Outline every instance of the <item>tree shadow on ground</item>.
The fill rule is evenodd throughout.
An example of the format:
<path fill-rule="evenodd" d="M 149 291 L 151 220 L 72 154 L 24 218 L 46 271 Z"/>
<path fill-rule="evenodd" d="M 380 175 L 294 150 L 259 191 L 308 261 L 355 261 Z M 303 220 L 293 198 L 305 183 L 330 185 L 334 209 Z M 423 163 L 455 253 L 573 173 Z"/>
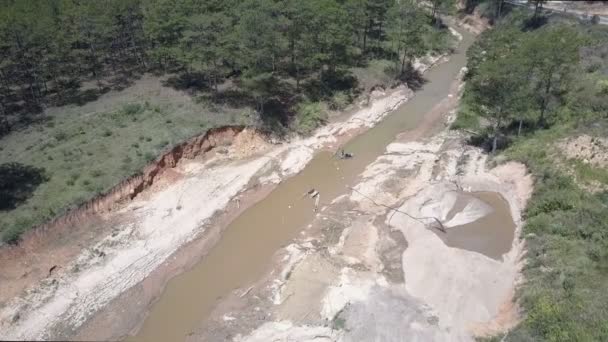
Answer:
<path fill-rule="evenodd" d="M 411 89 L 415 91 L 420 90 L 424 84 L 425 84 L 429 81 L 423 77 L 423 74 L 416 69 L 409 62 L 408 64 L 403 72 L 401 72 L 397 78 L 397 80 L 405 84 Z"/>
<path fill-rule="evenodd" d="M 6 163 L 0 165 L 0 211 L 5 211 L 14 209 L 19 205 L 26 201 L 33 193 L 38 186 L 49 179 L 44 169 L 18 163 Z"/>
<path fill-rule="evenodd" d="M 520 129 L 519 120 L 514 120 L 503 129 L 504 133 L 511 136 L 523 135 L 527 134 L 532 133 L 540 129 L 536 120 L 522 120 L 521 127 L 521 131 Z"/>
<path fill-rule="evenodd" d="M 473 13 L 475 9 L 482 1 L 480 0 L 465 0 L 464 3 L 464 7 L 462 8 L 462 12 L 466 14 L 473 14 Z"/>
<path fill-rule="evenodd" d="M 493 136 L 489 130 L 485 130 L 477 134 L 472 135 L 467 141 L 467 144 L 478 147 L 482 149 L 487 153 L 490 153 L 492 149 Z M 503 134 L 499 134 L 497 141 L 497 151 L 503 150 L 510 146 L 512 142 L 512 138 L 510 136 Z"/>
<path fill-rule="evenodd" d="M 206 91 L 211 89 L 208 78 L 204 73 L 200 72 L 188 72 L 172 76 L 162 82 L 163 86 L 170 87 L 179 90 Z"/>
<path fill-rule="evenodd" d="M 436 29 L 441 30 L 446 30 L 448 29 L 448 25 L 446 24 L 445 23 L 441 17 L 433 17 L 429 14 L 427 14 L 427 17 L 431 25 L 435 26 Z"/>
<path fill-rule="evenodd" d="M 548 17 L 546 16 L 539 16 L 535 17 L 532 17 L 527 19 L 523 21 L 522 25 L 523 25 L 522 29 L 524 32 L 531 31 L 535 30 L 543 26 L 548 23 Z"/>
<path fill-rule="evenodd" d="M 383 46 L 372 46 L 367 48 L 367 50 L 363 56 L 367 58 L 364 59 L 389 59 L 389 60 L 393 58 L 395 54 L 391 49 Z"/>
<path fill-rule="evenodd" d="M 72 104 L 82 106 L 89 102 L 95 101 L 103 94 L 110 90 L 109 88 L 91 88 L 83 90 L 76 88 L 71 88 L 65 90 L 61 96 L 61 98 L 58 98 L 55 104 L 57 106 L 62 106 Z"/>
<path fill-rule="evenodd" d="M 302 83 L 302 89 L 304 94 L 312 101 L 321 101 L 329 98 L 339 91 L 349 91 L 357 89 L 358 85 L 358 80 L 350 70 L 340 69 L 332 71 L 327 71 L 322 74 L 320 78 L 311 78 L 303 82 Z"/>
<path fill-rule="evenodd" d="M 115 91 L 121 91 L 133 85 L 135 80 L 137 80 L 139 75 L 134 74 L 130 72 L 123 73 L 117 74 L 113 77 L 109 79 L 109 86 Z"/>
<path fill-rule="evenodd" d="M 197 102 L 203 102 L 210 103 L 218 105 L 225 105 L 234 108 L 240 108 L 248 106 L 253 106 L 255 102 L 252 96 L 247 92 L 241 89 L 235 88 L 229 88 L 214 92 L 210 92 L 204 93 L 197 97 Z"/>
<path fill-rule="evenodd" d="M 287 127 L 291 119 L 295 113 L 294 110 L 296 104 L 302 100 L 302 96 L 299 96 L 294 85 L 283 80 L 276 78 L 271 87 L 267 89 L 268 92 L 263 101 L 261 112 L 261 118 L 265 126 L 268 126 L 273 123 L 279 123 L 282 127 Z"/>

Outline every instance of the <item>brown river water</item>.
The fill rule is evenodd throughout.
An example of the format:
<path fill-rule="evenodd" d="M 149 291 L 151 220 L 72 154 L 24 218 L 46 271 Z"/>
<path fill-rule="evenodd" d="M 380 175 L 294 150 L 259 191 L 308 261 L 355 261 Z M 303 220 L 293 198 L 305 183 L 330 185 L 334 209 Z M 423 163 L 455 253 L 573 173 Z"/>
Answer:
<path fill-rule="evenodd" d="M 486 215 L 472 222 L 458 226 L 450 227 L 446 233 L 438 233 L 438 235 L 444 242 L 447 246 L 478 252 L 494 259 L 500 260 L 502 255 L 506 253 L 511 249 L 513 240 L 515 235 L 515 224 L 511 215 L 510 207 L 508 203 L 499 193 L 491 192 L 475 192 L 473 193 L 460 193 L 457 201 L 446 219 L 450 219 L 457 213 L 463 210 L 466 205 L 472 198 L 476 198 L 490 206 L 493 210 Z"/>
<path fill-rule="evenodd" d="M 153 306 L 137 335 L 129 339 L 140 341 L 180 341 L 208 316 L 218 301 L 236 289 L 243 287 L 259 278 L 268 270 L 273 254 L 292 240 L 314 218 L 313 203 L 310 199 L 302 199 L 304 193 L 313 188 L 320 192 L 322 205 L 347 192 L 349 187 L 355 184 L 360 173 L 383 152 L 399 133 L 416 128 L 425 114 L 449 94 L 450 86 L 462 67 L 466 66 L 466 50 L 473 41 L 472 35 L 459 30 L 464 38 L 459 47 L 447 62 L 434 67 L 423 76 L 428 81 L 411 99 L 398 108 L 375 127 L 356 137 L 344 146 L 345 150 L 356 155 L 352 159 L 338 160 L 328 151 L 319 152 L 302 172 L 282 182 L 265 198 L 251 207 L 238 217 L 226 228 L 220 240 L 204 258 L 193 268 L 173 278 L 167 285 L 161 297 Z M 480 232 L 473 227 L 460 227 L 464 236 L 470 236 Z M 449 244 L 469 246 L 459 237 L 448 238 Z"/>

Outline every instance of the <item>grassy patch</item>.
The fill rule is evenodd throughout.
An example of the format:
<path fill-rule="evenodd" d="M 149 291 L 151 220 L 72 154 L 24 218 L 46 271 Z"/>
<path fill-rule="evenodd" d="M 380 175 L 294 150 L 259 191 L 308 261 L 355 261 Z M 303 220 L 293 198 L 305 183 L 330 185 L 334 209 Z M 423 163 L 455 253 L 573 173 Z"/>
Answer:
<path fill-rule="evenodd" d="M 34 170 L 44 170 L 44 177 L 19 204 L 9 208 L 0 208 L 0 234 L 4 242 L 17 243 L 20 234 L 34 225 L 42 223 L 112 187 L 123 179 L 137 172 L 147 163 L 153 160 L 164 149 L 215 126 L 235 123 L 251 124 L 246 108 L 238 109 L 222 108 L 222 115 L 210 113 L 204 105 L 193 102 L 190 98 L 167 88 L 160 88 L 158 80 L 153 86 L 148 79 L 146 85 L 136 84 L 134 88 L 118 94 L 111 98 L 104 98 L 81 107 L 73 106 L 52 109 L 48 111 L 48 121 L 32 126 L 24 130 L 14 132 L 2 138 L 2 148 L 0 152 L 0 166 L 15 163 Z M 19 191 L 7 188 L 11 195 Z M 162 90 L 166 96 L 155 96 Z M 6 196 L 2 195 L 2 203 Z"/>
<path fill-rule="evenodd" d="M 454 121 L 451 125 L 450 129 L 464 129 L 468 130 L 475 131 L 479 130 L 480 126 L 480 120 L 478 115 L 470 110 L 466 106 L 462 105 L 459 109 L 458 115 Z"/>
<path fill-rule="evenodd" d="M 576 173 L 577 177 L 582 181 L 588 183 L 596 181 L 604 184 L 608 184 L 608 170 L 602 168 L 596 167 L 588 163 L 584 163 L 582 160 L 576 159 L 572 159 L 568 161 Z"/>
<path fill-rule="evenodd" d="M 305 135 L 311 134 L 313 130 L 326 122 L 328 117 L 328 114 L 324 104 L 317 102 L 305 102 L 298 105 L 296 117 L 294 123 L 294 129 L 298 132 Z"/>

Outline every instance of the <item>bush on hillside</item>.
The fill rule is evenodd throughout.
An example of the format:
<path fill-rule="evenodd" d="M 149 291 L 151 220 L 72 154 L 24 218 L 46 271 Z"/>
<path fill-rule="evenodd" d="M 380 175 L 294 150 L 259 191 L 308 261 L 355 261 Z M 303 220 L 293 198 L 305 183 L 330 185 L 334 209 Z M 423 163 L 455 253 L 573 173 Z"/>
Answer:
<path fill-rule="evenodd" d="M 294 128 L 297 132 L 301 134 L 308 135 L 312 133 L 315 129 L 323 124 L 327 121 L 328 117 L 327 111 L 321 103 L 317 102 L 305 102 L 298 105 L 296 111 L 296 116 L 294 122 Z"/>

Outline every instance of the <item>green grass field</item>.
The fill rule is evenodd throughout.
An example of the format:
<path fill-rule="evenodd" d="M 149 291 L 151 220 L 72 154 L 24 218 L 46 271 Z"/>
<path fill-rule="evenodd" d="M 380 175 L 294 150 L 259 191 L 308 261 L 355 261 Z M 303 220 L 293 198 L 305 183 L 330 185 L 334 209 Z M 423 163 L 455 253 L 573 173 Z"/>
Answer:
<path fill-rule="evenodd" d="M 124 91 L 106 95 L 95 101 L 82 106 L 54 108 L 47 111 L 44 122 L 33 125 L 24 130 L 14 132 L 0 139 L 0 163 L 18 163 L 43 169 L 43 181 L 25 201 L 17 201 L 15 209 L 0 211 L 0 232 L 6 241 L 13 241 L 23 230 L 52 218 L 110 188 L 128 176 L 135 173 L 152 160 L 164 149 L 215 126 L 231 124 L 254 124 L 254 112 L 249 108 L 231 108 L 227 106 L 210 106 L 197 103 L 192 97 L 163 86 L 157 78 L 146 77 Z"/>

